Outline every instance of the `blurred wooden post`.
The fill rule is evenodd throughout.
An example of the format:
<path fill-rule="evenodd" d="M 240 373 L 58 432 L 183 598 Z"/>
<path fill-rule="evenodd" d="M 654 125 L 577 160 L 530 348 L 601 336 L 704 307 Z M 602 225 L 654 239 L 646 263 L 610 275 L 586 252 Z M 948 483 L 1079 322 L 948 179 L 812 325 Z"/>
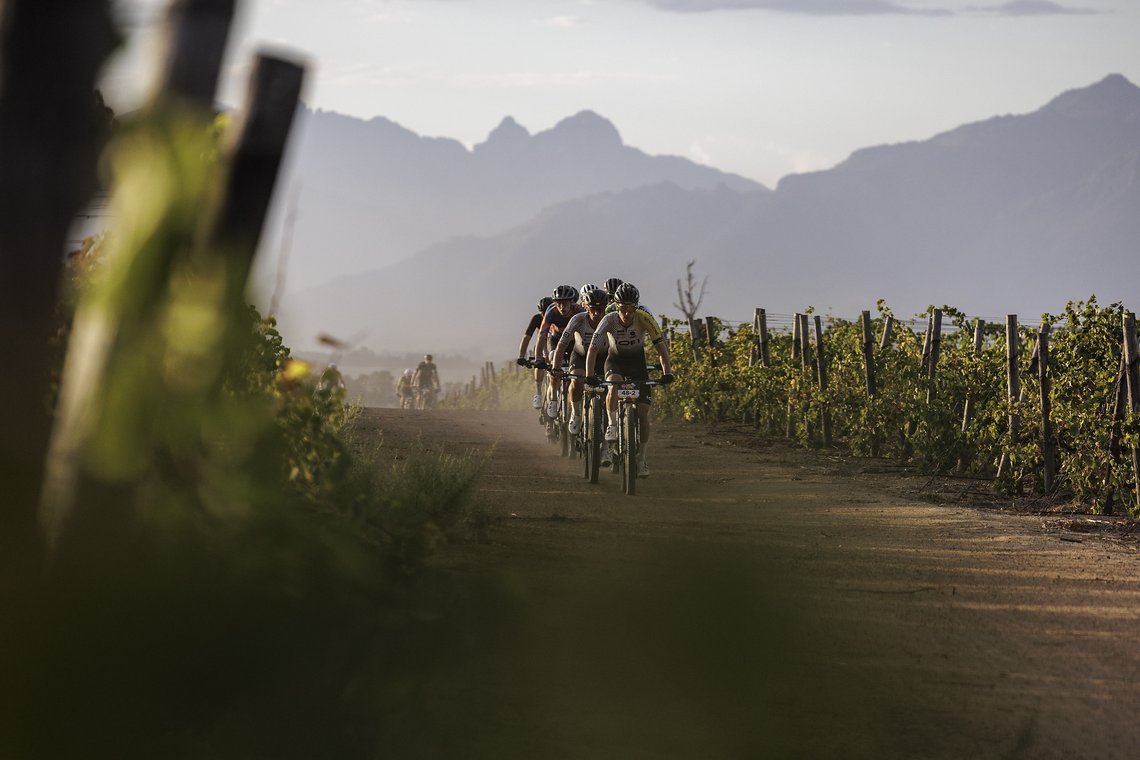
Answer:
<path fill-rule="evenodd" d="M 1140 350 L 1138 346 L 1135 315 L 1129 311 L 1123 318 L 1123 339 L 1125 356 L 1128 397 L 1128 407 L 1133 415 L 1140 414 Z M 1134 478 L 1133 492 L 1136 503 L 1140 503 L 1140 446 L 1134 445 L 1132 449 L 1132 458 Z"/>
<path fill-rule="evenodd" d="M 96 78 L 117 43 L 108 0 L 61 0 L 52 4 L 39 0 L 8 0 L 0 4 L 0 349 L 11 364 L 0 376 L 0 397 L 7 400 L 0 432 L 0 478 L 4 502 L 0 510 L 0 590 L 39 571 L 42 544 L 35 516 L 52 423 L 46 409 L 56 348 L 51 340 L 58 327 L 57 313 L 66 237 L 74 218 L 96 188 L 96 162 L 106 135 L 107 117 L 95 95 Z"/>
<path fill-rule="evenodd" d="M 823 341 L 823 334 L 821 317 L 817 314 L 814 319 L 814 323 L 817 357 L 817 373 L 819 388 L 823 399 L 821 413 L 821 418 L 823 445 L 829 448 L 832 444 L 832 422 L 827 401 L 828 381 L 826 359 Z"/>
<path fill-rule="evenodd" d="M 1011 407 L 1008 419 L 1008 439 L 1006 451 L 1002 453 L 996 476 L 999 480 L 1004 477 L 1010 461 L 1010 453 L 1016 445 L 1019 437 L 1020 421 L 1016 406 L 1020 396 L 1020 383 L 1018 362 L 1019 344 L 1018 324 L 1017 315 L 1007 315 L 1006 335 L 1007 371 L 1007 397 Z"/>
<path fill-rule="evenodd" d="M 208 234 L 203 244 L 208 250 L 223 247 L 233 255 L 240 269 L 234 280 L 244 288 L 259 242 L 300 98 L 305 69 L 298 63 L 259 54 L 254 61 L 246 107 L 234 133 L 236 138 L 223 182 L 223 189 L 213 215 L 207 219 Z"/>
<path fill-rule="evenodd" d="M 223 258 L 227 267 L 226 295 L 220 302 L 234 312 L 225 318 L 238 325 L 247 309 L 244 293 L 276 182 L 282 158 L 299 101 L 304 71 L 299 64 L 261 55 L 254 62 L 246 106 L 226 148 L 227 160 L 223 163 L 192 241 L 192 255 L 202 260 Z M 64 373 L 48 464 L 49 474 L 41 505 L 41 519 L 53 542 L 60 534 L 82 488 L 80 450 L 93 433 L 86 407 L 104 382 L 107 366 L 123 348 L 114 342 L 119 322 L 152 318 L 155 314 L 114 312 L 76 321 Z M 198 116 L 206 126 L 212 117 L 212 111 L 201 108 Z M 182 249 L 170 243 L 166 254 L 172 261 Z M 184 8 L 211 8 L 210 3 L 186 2 Z M 211 23 L 195 27 L 211 34 L 218 32 Z M 150 283 L 150 287 L 166 287 L 158 278 Z"/>
<path fill-rule="evenodd" d="M 964 441 L 966 437 L 973 417 L 975 400 L 971 394 L 967 393 L 964 403 L 962 419 L 960 429 Z M 979 318 L 974 321 L 973 352 L 975 356 L 980 354 L 984 338 L 984 321 Z M 963 456 L 959 459 L 956 470 L 960 473 L 964 472 L 970 463 L 967 457 Z"/>
<path fill-rule="evenodd" d="M 1051 416 L 1051 381 L 1049 369 L 1049 344 L 1050 326 L 1046 323 L 1041 325 L 1038 335 L 1038 371 L 1040 391 L 1042 447 L 1043 459 L 1043 486 L 1045 493 L 1052 493 L 1056 466 L 1056 444 Z"/>
<path fill-rule="evenodd" d="M 711 316 L 706 316 L 704 322 L 706 339 L 705 344 L 709 350 L 708 354 L 710 363 L 715 363 L 716 358 L 716 354 L 714 350 L 719 340 L 719 333 L 718 324 L 716 318 Z"/>

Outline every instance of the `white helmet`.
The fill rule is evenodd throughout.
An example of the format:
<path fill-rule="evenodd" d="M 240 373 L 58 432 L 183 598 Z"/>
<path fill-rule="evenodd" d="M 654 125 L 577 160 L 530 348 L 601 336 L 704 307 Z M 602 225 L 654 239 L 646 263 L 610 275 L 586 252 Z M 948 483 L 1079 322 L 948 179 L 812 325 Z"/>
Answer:
<path fill-rule="evenodd" d="M 406 376 L 412 376 L 413 374 L 413 370 L 409 368 L 405 369 L 403 374 Z"/>

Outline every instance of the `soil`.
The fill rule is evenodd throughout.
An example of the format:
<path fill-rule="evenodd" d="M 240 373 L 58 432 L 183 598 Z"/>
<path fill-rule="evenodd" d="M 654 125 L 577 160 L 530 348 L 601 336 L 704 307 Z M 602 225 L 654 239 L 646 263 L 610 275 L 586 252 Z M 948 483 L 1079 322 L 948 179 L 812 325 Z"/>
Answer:
<path fill-rule="evenodd" d="M 530 758 L 1140 758 L 1140 555 L 1132 521 L 1071 514 L 1039 514 L 993 497 L 986 483 L 918 476 L 885 460 L 862 460 L 762 441 L 750 429 L 655 423 L 648 453 L 652 472 L 632 498 L 622 494 L 618 477 L 604 471 L 595 486 L 581 477 L 581 461 L 559 457 L 530 412 L 366 410 L 359 425 L 395 452 L 411 444 L 488 456 L 474 504 L 478 538 L 448 545 L 437 562 L 461 590 L 463 651 L 444 665 L 422 694 L 431 734 L 409 742 L 406 754 L 425 757 Z"/>

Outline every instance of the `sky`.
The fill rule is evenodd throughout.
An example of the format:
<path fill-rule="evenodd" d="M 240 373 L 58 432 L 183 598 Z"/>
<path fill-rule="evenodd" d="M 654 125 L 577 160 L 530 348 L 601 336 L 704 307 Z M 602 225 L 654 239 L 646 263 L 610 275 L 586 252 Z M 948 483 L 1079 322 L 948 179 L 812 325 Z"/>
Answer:
<path fill-rule="evenodd" d="M 586 108 L 614 122 L 625 144 L 655 155 L 678 155 L 773 186 L 787 174 L 831 168 L 859 148 L 927 138 L 965 123 L 1035 110 L 1060 93 L 1118 72 L 1140 85 L 1140 2 L 1134 0 L 348 0 L 241 0 L 219 95 L 223 104 L 241 104 L 251 57 L 264 50 L 304 60 L 309 68 L 304 99 L 309 106 L 364 118 L 384 116 L 421 135 L 455 138 L 471 148 L 508 115 L 535 134 Z M 166 0 L 114 0 L 127 41 L 105 72 L 102 89 L 116 111 L 136 107 L 150 90 L 159 24 Z"/>

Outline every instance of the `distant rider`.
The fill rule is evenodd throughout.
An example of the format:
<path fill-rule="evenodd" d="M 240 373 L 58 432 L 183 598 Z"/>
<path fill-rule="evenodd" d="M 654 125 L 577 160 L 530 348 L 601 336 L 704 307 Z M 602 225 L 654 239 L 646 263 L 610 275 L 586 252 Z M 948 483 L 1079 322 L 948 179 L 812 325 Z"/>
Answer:
<path fill-rule="evenodd" d="M 418 364 L 413 376 L 412 385 L 417 389 L 425 400 L 425 407 L 430 407 L 434 399 L 434 395 L 440 391 L 440 382 L 437 369 L 431 354 L 426 354 L 423 360 Z"/>

